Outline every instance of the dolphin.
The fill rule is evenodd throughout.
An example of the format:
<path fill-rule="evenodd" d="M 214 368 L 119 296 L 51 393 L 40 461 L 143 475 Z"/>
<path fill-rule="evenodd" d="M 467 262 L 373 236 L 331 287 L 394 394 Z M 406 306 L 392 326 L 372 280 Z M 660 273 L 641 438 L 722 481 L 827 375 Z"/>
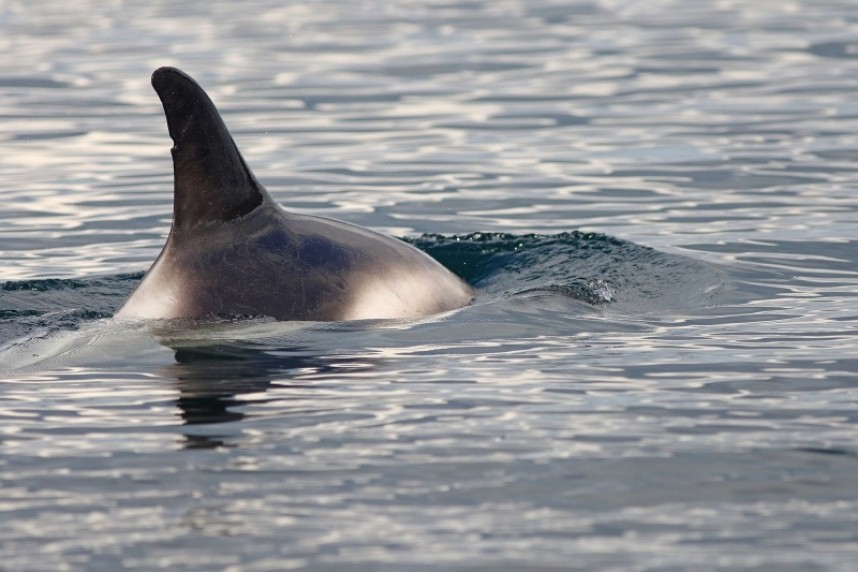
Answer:
<path fill-rule="evenodd" d="M 114 315 L 119 320 L 190 318 L 266 317 L 287 321 L 337 321 L 346 320 L 417 318 L 469 305 L 475 295 L 472 288 L 428 255 L 399 240 L 344 221 L 289 212 L 277 205 L 247 165 L 210 98 L 192 78 L 176 68 L 161 67 L 152 74 L 152 84 L 162 103 L 173 145 L 174 204 L 172 225 L 164 248 L 137 287 Z"/>

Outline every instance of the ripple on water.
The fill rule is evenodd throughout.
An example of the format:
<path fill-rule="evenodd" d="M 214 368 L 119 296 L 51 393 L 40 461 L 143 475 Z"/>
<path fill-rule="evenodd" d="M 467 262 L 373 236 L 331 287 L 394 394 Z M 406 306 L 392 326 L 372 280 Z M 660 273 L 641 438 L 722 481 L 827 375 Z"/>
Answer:
<path fill-rule="evenodd" d="M 855 185 L 854 20 L 849 2 L 511 2 L 242 2 L 115 4 L 4 3 L 0 87 L 1 193 L 0 238 L 0 556 L 9 569 L 233 568 L 483 568 L 851 570 L 856 544 L 854 413 L 856 305 Z M 108 318 L 161 249 L 171 217 L 170 142 L 148 75 L 161 64 L 184 68 L 208 88 L 251 166 L 279 202 L 298 211 L 331 215 L 407 238 L 481 286 L 484 295 L 470 308 L 413 323 L 280 324 L 264 321 L 144 326 L 114 323 Z"/>

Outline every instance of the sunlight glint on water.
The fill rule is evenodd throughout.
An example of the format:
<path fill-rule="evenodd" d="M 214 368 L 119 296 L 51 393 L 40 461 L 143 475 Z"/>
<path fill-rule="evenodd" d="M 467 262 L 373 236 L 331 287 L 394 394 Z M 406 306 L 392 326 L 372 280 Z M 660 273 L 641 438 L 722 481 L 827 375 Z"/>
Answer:
<path fill-rule="evenodd" d="M 856 550 L 855 346 L 858 329 L 858 206 L 855 8 L 839 1 L 326 2 L 284 4 L 266 1 L 234 3 L 5 3 L 0 9 L 0 147 L 0 512 L 0 557 L 9 569 L 358 569 L 449 568 L 674 570 L 851 570 Z M 171 141 L 148 75 L 162 64 L 180 66 L 208 89 L 254 172 L 284 207 L 339 218 L 409 239 L 479 285 L 482 294 L 473 307 L 413 324 L 278 324 L 263 320 L 182 328 L 117 324 L 109 318 L 160 250 L 171 220 Z"/>

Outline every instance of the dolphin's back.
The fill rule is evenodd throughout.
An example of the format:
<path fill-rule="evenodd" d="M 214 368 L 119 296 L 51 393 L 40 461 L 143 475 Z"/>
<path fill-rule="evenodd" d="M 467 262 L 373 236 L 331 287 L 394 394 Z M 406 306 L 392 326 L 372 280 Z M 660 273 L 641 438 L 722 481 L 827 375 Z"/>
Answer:
<path fill-rule="evenodd" d="M 153 73 L 152 83 L 163 104 L 171 138 L 174 173 L 174 217 L 164 249 L 139 285 L 115 315 L 120 319 L 198 318 L 240 316 L 268 316 L 280 320 L 344 320 L 382 318 L 415 318 L 468 305 L 474 294 L 470 287 L 429 256 L 406 243 L 359 226 L 331 219 L 289 213 L 278 207 L 248 167 L 211 100 L 194 80 L 175 68 L 161 68 Z"/>

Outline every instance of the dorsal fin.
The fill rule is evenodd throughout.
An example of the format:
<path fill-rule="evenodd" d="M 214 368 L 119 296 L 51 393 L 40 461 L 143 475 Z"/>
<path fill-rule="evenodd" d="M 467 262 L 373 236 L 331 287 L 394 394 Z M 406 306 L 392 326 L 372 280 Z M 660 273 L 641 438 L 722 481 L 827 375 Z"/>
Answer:
<path fill-rule="evenodd" d="M 190 228 L 200 224 L 228 221 L 249 213 L 268 198 L 267 193 L 247 166 L 211 99 L 191 77 L 175 68 L 161 67 L 152 74 L 152 84 L 163 105 L 170 135 L 174 143 L 172 150 L 174 169 L 174 228 Z"/>

